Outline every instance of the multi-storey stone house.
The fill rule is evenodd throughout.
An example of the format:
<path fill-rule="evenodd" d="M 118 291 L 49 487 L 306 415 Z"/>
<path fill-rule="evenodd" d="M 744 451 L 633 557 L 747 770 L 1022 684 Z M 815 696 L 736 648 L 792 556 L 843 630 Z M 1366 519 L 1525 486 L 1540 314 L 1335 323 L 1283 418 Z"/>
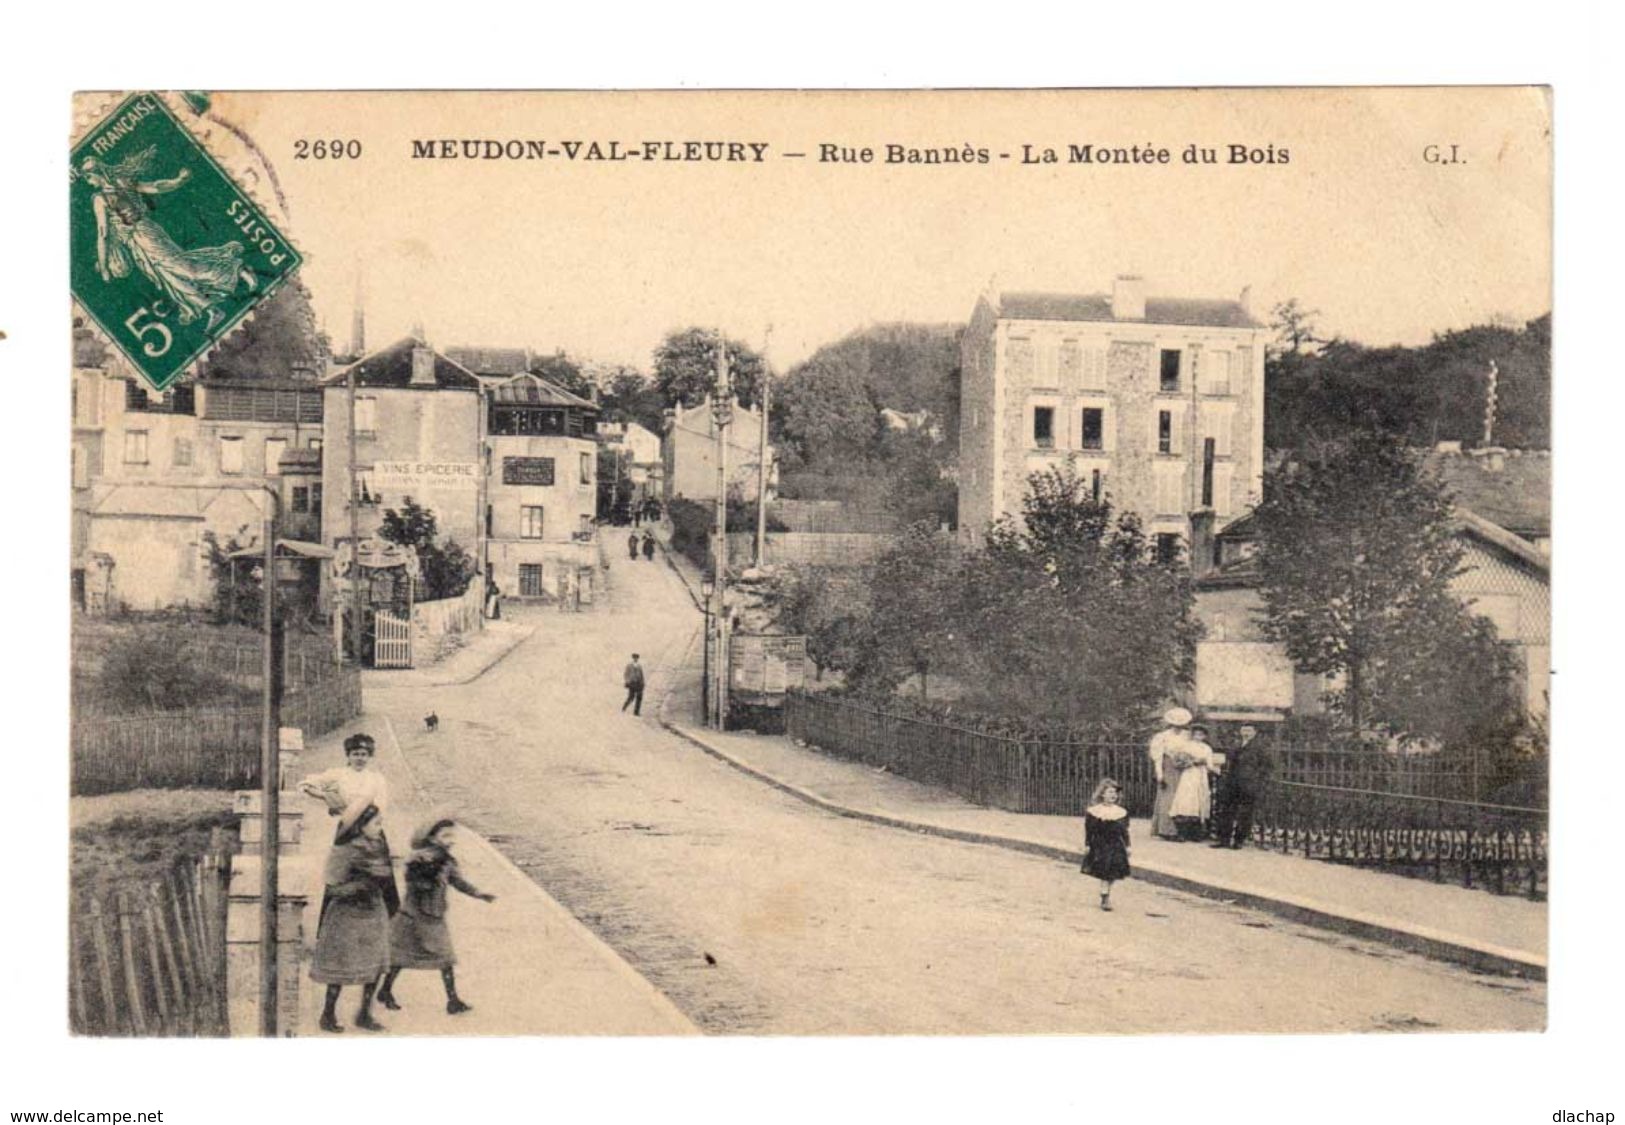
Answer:
<path fill-rule="evenodd" d="M 1265 331 L 1241 300 L 1147 297 L 1142 279 L 1119 276 L 1111 294 L 991 293 L 978 301 L 963 339 L 958 526 L 965 540 L 978 544 L 995 518 L 1019 514 L 1030 474 L 1070 462 L 1087 488 L 1140 517 L 1162 551 L 1173 553 L 1192 536 L 1192 513 L 1211 512 L 1218 525 L 1242 514 L 1258 496 L 1262 479 Z"/>

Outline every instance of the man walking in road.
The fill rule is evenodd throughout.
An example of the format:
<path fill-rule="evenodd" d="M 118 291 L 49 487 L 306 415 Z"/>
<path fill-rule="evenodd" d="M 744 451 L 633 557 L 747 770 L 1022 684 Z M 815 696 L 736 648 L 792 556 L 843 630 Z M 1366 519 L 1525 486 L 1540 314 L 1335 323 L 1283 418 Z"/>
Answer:
<path fill-rule="evenodd" d="M 646 530 L 643 535 L 642 546 L 643 554 L 646 560 L 652 561 L 655 556 L 656 542 L 652 533 Z"/>
<path fill-rule="evenodd" d="M 629 536 L 628 540 L 629 558 L 634 561 L 638 558 L 639 542 L 639 537 L 635 530 Z"/>
<path fill-rule="evenodd" d="M 640 715 L 645 682 L 643 669 L 639 661 L 639 654 L 633 652 L 630 663 L 624 668 L 623 681 L 627 691 L 627 696 L 622 708 L 623 713 L 629 704 L 633 706 L 635 715 Z"/>
<path fill-rule="evenodd" d="M 1217 841 L 1211 846 L 1238 849 L 1250 838 L 1255 805 L 1268 779 L 1272 763 L 1267 749 L 1257 742 L 1257 728 L 1250 723 L 1240 727 L 1238 745 L 1227 752 L 1220 785 L 1219 808 L 1215 817 Z"/>

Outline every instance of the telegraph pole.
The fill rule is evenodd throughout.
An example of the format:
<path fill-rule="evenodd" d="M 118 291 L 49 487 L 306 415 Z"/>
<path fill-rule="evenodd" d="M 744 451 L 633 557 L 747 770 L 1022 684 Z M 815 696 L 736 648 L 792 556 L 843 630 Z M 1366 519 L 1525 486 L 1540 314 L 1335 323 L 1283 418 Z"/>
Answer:
<path fill-rule="evenodd" d="M 351 547 L 349 648 L 356 666 L 360 665 L 362 658 L 361 636 L 359 534 L 356 409 L 357 367 L 360 361 L 359 355 L 349 368 L 347 374 L 348 436 L 349 534 Z"/>
<path fill-rule="evenodd" d="M 715 657 L 711 661 L 711 682 L 706 686 L 712 701 L 712 723 L 717 730 L 725 729 L 724 685 L 728 674 L 723 650 L 725 623 L 723 619 L 728 550 L 727 533 L 727 449 L 726 430 L 731 418 L 729 374 L 725 337 L 719 329 L 717 336 L 716 384 L 712 404 L 712 418 L 716 441 L 717 479 L 716 515 L 716 539 L 713 551 L 714 581 L 712 614 L 708 623 L 715 632 Z"/>
<path fill-rule="evenodd" d="M 759 568 L 765 565 L 765 539 L 767 518 L 767 486 L 770 467 L 768 441 L 771 373 L 766 356 L 766 352 L 772 329 L 769 324 L 764 340 L 761 384 L 758 477 L 758 502 L 754 565 Z"/>
<path fill-rule="evenodd" d="M 282 630 L 277 604 L 276 539 L 279 498 L 270 493 L 264 524 L 264 552 L 262 588 L 262 615 L 265 634 L 262 675 L 263 711 L 261 758 L 262 783 L 261 788 L 262 824 L 260 852 L 262 868 L 260 924 L 260 1035 L 274 1038 L 278 1032 L 278 924 L 280 817 L 280 716 L 282 697 Z"/>

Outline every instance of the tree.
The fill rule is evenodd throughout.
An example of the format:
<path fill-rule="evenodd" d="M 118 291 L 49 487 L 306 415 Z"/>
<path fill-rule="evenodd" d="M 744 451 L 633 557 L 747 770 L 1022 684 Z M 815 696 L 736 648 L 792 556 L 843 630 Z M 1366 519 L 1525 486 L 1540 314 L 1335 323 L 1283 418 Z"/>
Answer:
<path fill-rule="evenodd" d="M 601 373 L 600 384 L 604 389 L 600 401 L 604 421 L 624 423 L 638 423 L 657 435 L 661 432 L 665 405 L 660 392 L 643 372 L 631 367 L 619 366 Z"/>
<path fill-rule="evenodd" d="M 655 385 L 667 408 L 680 404 L 690 407 L 706 401 L 716 385 L 716 332 L 704 328 L 692 327 L 669 333 L 655 352 Z M 760 355 L 743 343 L 731 339 L 726 341 L 730 385 L 741 406 L 749 408 L 760 402 L 760 386 L 766 370 L 764 361 Z"/>
<path fill-rule="evenodd" d="M 256 379 L 314 378 L 324 373 L 329 341 L 317 329 L 309 292 L 298 278 L 293 278 L 261 304 L 239 330 L 227 336 L 209 356 L 201 369 L 204 376 Z"/>
<path fill-rule="evenodd" d="M 911 674 L 918 675 L 921 698 L 928 697 L 928 678 L 934 666 L 951 651 L 956 642 L 962 556 L 952 541 L 942 536 L 935 524 L 921 523 L 908 527 L 895 544 L 877 559 L 870 576 L 870 627 L 851 679 L 872 690 L 890 690 Z"/>
<path fill-rule="evenodd" d="M 440 541 L 435 513 L 407 496 L 401 509 L 386 509 L 379 534 L 384 540 L 415 548 L 420 570 L 419 584 L 424 600 L 436 600 L 464 594 L 477 571 L 477 563 L 467 550 L 449 537 Z"/>
<path fill-rule="evenodd" d="M 962 649 L 969 679 L 989 686 L 1000 709 L 1107 732 L 1138 730 L 1146 717 L 1195 677 L 1195 645 L 1201 634 L 1188 572 L 1181 561 L 1159 561 L 1135 513 L 1117 513 L 1108 499 L 1096 500 L 1070 466 L 1030 475 L 1020 521 L 1002 520 L 990 531 L 987 548 L 965 573 L 960 630 L 978 641 Z"/>
<path fill-rule="evenodd" d="M 224 541 L 212 530 L 204 531 L 202 537 L 204 559 L 209 567 L 213 584 L 214 618 L 217 623 L 239 623 L 257 627 L 261 624 L 260 584 L 248 577 L 254 566 L 263 564 L 231 559 L 234 554 L 257 543 L 245 525 Z"/>
<path fill-rule="evenodd" d="M 1302 356 L 1311 354 L 1328 341 L 1319 336 L 1319 330 L 1314 318 L 1320 316 L 1320 309 L 1305 309 L 1296 297 L 1274 305 L 1271 311 L 1270 327 L 1275 331 L 1275 339 L 1271 347 L 1272 354 L 1279 356 Z"/>
<path fill-rule="evenodd" d="M 1331 702 L 1358 737 L 1372 725 L 1404 738 L 1449 737 L 1504 716 L 1509 702 L 1510 656 L 1488 625 L 1465 609 L 1450 588 L 1463 554 L 1452 525 L 1450 501 L 1439 481 L 1425 474 L 1419 457 L 1391 433 L 1367 430 L 1266 472 L 1263 502 L 1256 511 L 1260 541 L 1258 557 L 1267 636 L 1284 643 L 1288 655 L 1302 672 L 1344 676 L 1344 686 Z"/>
<path fill-rule="evenodd" d="M 814 665 L 817 679 L 822 680 L 825 671 L 845 671 L 861 666 L 865 655 L 875 649 L 868 610 L 867 583 L 852 580 L 838 581 L 827 567 L 781 567 L 765 592 L 765 601 L 773 615 L 773 626 L 788 634 L 806 636 L 808 657 Z"/>

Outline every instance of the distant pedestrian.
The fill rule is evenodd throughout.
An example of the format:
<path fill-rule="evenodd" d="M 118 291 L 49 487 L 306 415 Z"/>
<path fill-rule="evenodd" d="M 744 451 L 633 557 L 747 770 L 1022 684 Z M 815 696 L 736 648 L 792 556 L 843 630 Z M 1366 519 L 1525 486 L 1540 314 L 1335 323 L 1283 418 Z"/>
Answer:
<path fill-rule="evenodd" d="M 1207 741 L 1208 734 L 1204 726 L 1192 725 L 1185 751 L 1189 763 L 1181 771 L 1169 808 L 1169 813 L 1175 823 L 1177 838 L 1183 841 L 1199 841 L 1205 837 L 1211 813 L 1211 799 L 1212 793 L 1210 775 L 1213 764 L 1213 751 Z"/>
<path fill-rule="evenodd" d="M 1102 910 L 1111 911 L 1110 893 L 1113 882 L 1130 877 L 1129 854 L 1130 850 L 1129 817 L 1120 803 L 1121 787 L 1114 779 L 1105 778 L 1096 786 L 1084 816 L 1085 842 L 1082 871 L 1100 881 L 1100 905 Z"/>
<path fill-rule="evenodd" d="M 655 554 L 656 542 L 652 533 L 646 530 L 644 533 L 642 541 L 642 549 L 645 560 L 653 561 Z"/>
<path fill-rule="evenodd" d="M 456 822 L 443 817 L 420 829 L 412 838 L 412 850 L 405 868 L 406 894 L 401 909 L 391 923 L 389 938 L 389 967 L 377 992 L 377 999 L 386 1009 L 397 1010 L 401 1007 L 392 990 L 398 975 L 405 969 L 439 969 L 446 996 L 446 1011 L 454 1016 L 473 1009 L 457 993 L 454 967 L 456 960 L 446 919 L 448 908 L 448 886 L 489 904 L 496 896 L 479 890 L 463 878 L 452 852 Z"/>
<path fill-rule="evenodd" d="M 487 605 L 487 616 L 491 619 L 500 619 L 500 609 L 501 593 L 500 588 L 495 581 L 488 580 L 486 597 Z"/>
<path fill-rule="evenodd" d="M 624 713 L 628 705 L 633 706 L 634 715 L 640 715 L 645 683 L 644 671 L 639 661 L 639 654 L 633 652 L 630 663 L 625 666 L 623 674 L 623 683 L 627 690 L 627 697 L 621 709 Z"/>
<path fill-rule="evenodd" d="M 628 542 L 629 558 L 635 561 L 638 557 L 639 547 L 639 535 L 634 531 L 628 536 Z"/>
<path fill-rule="evenodd" d="M 1188 752 L 1188 737 L 1185 730 L 1192 720 L 1191 712 L 1183 708 L 1175 707 L 1168 710 L 1163 717 L 1164 729 L 1151 739 L 1148 750 L 1157 787 L 1152 814 L 1151 830 L 1158 837 L 1171 839 L 1177 837 L 1177 830 L 1169 810 L 1181 773 L 1190 760 Z"/>
<path fill-rule="evenodd" d="M 327 986 L 319 1028 L 335 1034 L 344 1030 L 337 1020 L 336 1005 L 344 985 L 360 985 L 362 992 L 355 1026 L 368 1031 L 385 1030 L 372 1018 L 371 1005 L 379 978 L 389 966 L 389 918 L 381 888 L 381 878 L 390 877 L 390 859 L 378 807 L 370 802 L 353 815 L 342 816 L 339 835 L 328 857 L 324 875 L 324 900 L 310 972 L 312 980 Z"/>
<path fill-rule="evenodd" d="M 1273 765 L 1268 749 L 1257 741 L 1257 728 L 1249 723 L 1240 727 L 1238 744 L 1227 752 L 1219 787 L 1219 798 L 1215 818 L 1217 841 L 1211 846 L 1238 849 L 1250 839 L 1256 803 L 1268 781 Z"/>

